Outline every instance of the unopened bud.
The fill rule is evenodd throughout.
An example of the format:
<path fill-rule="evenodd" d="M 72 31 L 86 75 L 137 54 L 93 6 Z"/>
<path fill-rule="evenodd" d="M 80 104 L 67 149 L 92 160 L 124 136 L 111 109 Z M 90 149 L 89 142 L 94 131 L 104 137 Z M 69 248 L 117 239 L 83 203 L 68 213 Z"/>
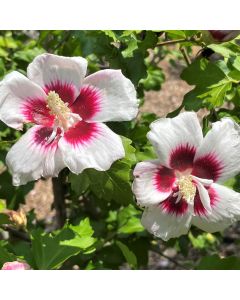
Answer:
<path fill-rule="evenodd" d="M 216 241 L 216 240 L 215 236 L 210 233 L 207 233 L 206 236 L 207 241 L 212 244 Z"/>
<path fill-rule="evenodd" d="M 12 262 L 7 262 L 3 265 L 2 270 L 30 270 L 31 268 L 27 263 L 23 262 L 14 261 Z"/>
<path fill-rule="evenodd" d="M 217 43 L 221 43 L 229 41 L 237 37 L 240 33 L 240 31 L 238 30 L 206 30 L 202 31 L 202 41 L 206 43 L 206 44 Z"/>
<path fill-rule="evenodd" d="M 26 228 L 27 223 L 27 219 L 25 213 L 21 208 L 19 211 L 8 210 L 6 213 L 9 217 L 10 221 L 19 229 L 22 228 Z"/>

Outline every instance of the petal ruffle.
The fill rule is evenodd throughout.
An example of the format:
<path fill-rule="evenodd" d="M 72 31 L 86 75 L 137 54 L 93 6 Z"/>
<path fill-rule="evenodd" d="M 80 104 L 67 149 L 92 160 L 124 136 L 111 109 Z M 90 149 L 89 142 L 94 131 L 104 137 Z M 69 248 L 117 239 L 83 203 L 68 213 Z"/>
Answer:
<path fill-rule="evenodd" d="M 124 157 L 125 153 L 121 139 L 121 138 L 108 128 L 105 124 L 97 123 L 88 123 L 81 121 L 73 127 L 69 129 L 59 141 L 59 147 L 62 153 L 65 164 L 72 172 L 78 174 L 87 168 L 93 168 L 100 171 L 104 171 L 109 169 L 113 162 Z"/>
<path fill-rule="evenodd" d="M 217 184 L 212 184 L 208 191 L 210 197 L 211 203 L 211 207 L 212 209 L 210 214 L 204 209 L 200 203 L 196 203 L 194 209 L 196 215 L 192 218 L 192 224 L 207 232 L 214 232 L 223 230 L 236 221 L 240 219 L 240 194 L 224 186 Z"/>
<path fill-rule="evenodd" d="M 228 118 L 225 118 L 220 121 L 213 124 L 212 128 L 207 134 L 204 138 L 202 145 L 198 149 L 194 161 L 194 166 L 192 174 L 197 176 L 201 178 L 211 179 L 215 181 L 223 182 L 229 178 L 233 177 L 240 172 L 240 164 L 236 162 L 240 161 L 240 128 L 235 122 Z"/>
<path fill-rule="evenodd" d="M 146 208 L 143 214 L 142 219 L 142 225 L 152 234 L 166 241 L 170 239 L 170 238 L 174 238 L 178 237 L 187 233 L 190 227 L 192 217 L 190 212 L 186 212 L 185 214 L 178 215 L 174 214 L 170 214 L 163 211 L 161 205 L 159 206 L 153 206 Z"/>
<path fill-rule="evenodd" d="M 27 74 L 29 79 L 33 81 L 42 87 L 47 93 L 50 91 L 54 91 L 59 94 L 60 98 L 64 101 L 72 104 L 79 94 L 81 85 L 86 74 L 87 66 L 87 62 L 85 58 L 79 57 L 64 57 L 46 53 L 38 56 L 34 59 L 32 63 L 28 65 Z"/>
<path fill-rule="evenodd" d="M 194 156 L 198 147 L 199 147 L 203 139 L 202 132 L 199 122 L 195 113 L 189 112 L 184 112 L 174 118 L 163 118 L 158 120 L 154 122 L 150 125 L 151 131 L 146 135 L 155 148 L 159 158 L 161 164 L 169 168 L 172 168 L 181 171 L 183 171 L 189 168 L 192 168 L 193 164 Z"/>
<path fill-rule="evenodd" d="M 126 121 L 134 119 L 138 112 L 138 101 L 136 97 L 136 92 L 134 87 L 130 80 L 123 75 L 120 70 L 101 70 L 85 78 L 83 83 L 84 85 L 79 96 L 74 103 L 72 107 L 73 112 L 79 113 L 82 119 L 100 122 L 111 121 Z"/>
<path fill-rule="evenodd" d="M 0 119 L 9 126 L 19 130 L 21 130 L 23 126 L 23 123 L 33 122 L 36 123 L 43 123 L 47 124 L 52 123 L 52 116 L 49 115 L 49 112 L 46 106 L 46 94 L 39 86 L 32 82 L 22 74 L 18 72 L 14 71 L 5 77 L 5 78 L 0 84 Z"/>
<path fill-rule="evenodd" d="M 6 162 L 13 176 L 13 185 L 17 186 L 25 184 L 30 181 L 39 179 L 41 177 L 56 177 L 60 170 L 64 168 L 62 157 L 57 145 L 57 140 L 54 141 L 48 144 L 47 141 L 52 133 L 52 129 L 48 127 L 44 127 L 39 125 L 36 125 L 28 130 L 13 147 L 9 151 L 6 158 Z"/>
<path fill-rule="evenodd" d="M 160 203 L 160 202 L 165 200 L 171 194 L 174 183 L 176 179 L 173 171 L 167 168 L 160 165 L 159 161 L 155 160 L 153 161 L 147 161 L 138 163 L 135 168 L 133 173 L 135 177 L 132 188 L 137 200 L 137 203 L 141 206 L 147 206 Z"/>

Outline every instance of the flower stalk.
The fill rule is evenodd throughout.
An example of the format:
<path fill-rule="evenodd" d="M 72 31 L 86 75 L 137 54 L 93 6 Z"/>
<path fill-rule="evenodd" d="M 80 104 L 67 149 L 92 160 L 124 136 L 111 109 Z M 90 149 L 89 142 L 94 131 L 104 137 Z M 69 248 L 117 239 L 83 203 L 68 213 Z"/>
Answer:
<path fill-rule="evenodd" d="M 65 201 L 66 189 L 66 171 L 65 169 L 60 172 L 58 177 L 56 177 L 52 178 L 53 189 L 54 199 L 54 204 L 53 204 L 56 211 L 56 229 L 63 227 L 65 223 L 66 219 L 66 205 Z"/>

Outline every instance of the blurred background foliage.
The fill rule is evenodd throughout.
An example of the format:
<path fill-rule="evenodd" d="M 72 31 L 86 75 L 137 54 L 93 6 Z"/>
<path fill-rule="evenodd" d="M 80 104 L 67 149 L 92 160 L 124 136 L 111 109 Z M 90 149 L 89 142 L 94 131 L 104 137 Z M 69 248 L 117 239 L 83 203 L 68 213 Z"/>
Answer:
<path fill-rule="evenodd" d="M 6 211 L 19 211 L 25 202 L 26 195 L 35 188 L 33 182 L 17 188 L 12 186 L 11 177 L 5 165 L 5 156 L 11 145 L 17 141 L 22 133 L 11 129 L 0 122 L 0 268 L 5 261 L 25 260 L 35 269 L 194 269 L 240 269 L 239 243 L 240 239 L 240 226 L 236 224 L 224 233 L 211 234 L 192 228 L 188 235 L 165 242 L 155 238 L 144 230 L 140 222 L 142 210 L 136 206 L 134 197 L 131 191 L 132 171 L 137 162 L 156 157 L 146 138 L 150 123 L 159 117 L 150 111 L 139 114 L 137 120 L 121 123 L 113 122 L 106 124 L 122 137 L 127 157 L 114 163 L 108 171 L 104 172 L 89 169 L 78 175 L 71 174 L 64 169 L 66 181 L 61 182 L 64 201 L 60 206 L 54 200 L 52 205 L 53 213 L 50 218 L 37 219 L 34 210 L 24 210 L 28 221 L 10 218 Z M 174 111 L 169 111 L 168 117 L 176 116 L 182 109 L 197 111 L 202 118 L 203 131 L 206 133 L 212 122 L 226 116 L 231 117 L 240 124 L 240 44 L 238 38 L 224 43 L 210 38 L 198 31 L 191 30 L 161 31 L 127 30 L 123 31 L 58 31 L 0 31 L 0 80 L 9 72 L 16 70 L 26 75 L 26 68 L 36 55 L 46 52 L 67 56 L 84 56 L 88 61 L 88 74 L 107 68 L 121 69 L 124 75 L 130 79 L 135 86 L 142 106 L 147 91 L 159 91 L 164 83 L 166 75 L 158 63 L 167 59 L 174 69 L 180 63 L 184 67 L 180 77 L 193 88 L 182 98 L 182 104 Z M 240 178 L 236 176 L 225 184 L 240 192 Z"/>

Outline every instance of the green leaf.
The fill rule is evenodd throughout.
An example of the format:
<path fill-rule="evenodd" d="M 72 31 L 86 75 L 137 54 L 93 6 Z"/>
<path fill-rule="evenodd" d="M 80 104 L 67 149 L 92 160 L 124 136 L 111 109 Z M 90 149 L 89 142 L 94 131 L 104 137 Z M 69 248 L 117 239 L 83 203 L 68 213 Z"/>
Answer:
<path fill-rule="evenodd" d="M 33 251 L 32 253 L 31 243 L 23 241 L 18 241 L 20 242 L 14 243 L 9 244 L 9 247 L 12 253 L 14 253 L 18 259 L 25 261 L 34 268 L 35 267 L 34 264 Z"/>
<path fill-rule="evenodd" d="M 4 211 L 6 208 L 6 200 L 2 199 L 0 199 L 0 212 Z"/>
<path fill-rule="evenodd" d="M 197 96 L 199 97 L 197 98 L 204 99 L 205 102 L 209 102 L 215 107 L 223 105 L 224 101 L 227 91 L 231 90 L 232 86 L 232 82 L 228 79 L 223 79 L 223 80 L 217 83 L 208 87 L 208 91 Z"/>
<path fill-rule="evenodd" d="M 172 40 L 179 39 L 186 39 L 191 37 L 197 34 L 198 33 L 200 32 L 196 30 L 165 30 L 166 34 L 167 32 L 167 37 L 170 39 L 174 39 Z"/>
<path fill-rule="evenodd" d="M 196 236 L 194 236 L 190 231 L 188 235 L 188 236 L 194 248 L 200 249 L 204 249 L 205 248 L 211 244 L 213 244 L 217 241 L 213 234 L 207 233 L 203 233 Z"/>
<path fill-rule="evenodd" d="M 0 57 L 2 57 L 6 58 L 8 56 L 8 52 L 2 48 L 0 48 Z M 2 69 L 3 68 L 3 64 L 1 64 Z"/>
<path fill-rule="evenodd" d="M 106 36 L 110 37 L 115 43 L 118 39 L 114 31 L 110 30 L 103 30 L 103 32 L 104 32 Z"/>
<path fill-rule="evenodd" d="M 0 150 L 5 149 L 6 149 L 6 148 L 11 146 L 11 144 L 12 144 L 16 141 L 0 141 Z"/>
<path fill-rule="evenodd" d="M 223 56 L 227 58 L 229 58 L 231 56 L 236 56 L 236 54 L 240 54 L 240 46 L 235 43 L 235 42 L 232 41 L 230 42 L 219 44 L 214 44 L 208 45 L 208 48 L 212 49 L 215 52 L 222 55 Z"/>
<path fill-rule="evenodd" d="M 189 66 L 185 69 L 183 71 L 181 75 L 181 78 L 186 81 L 189 85 L 209 85 L 209 86 L 223 79 L 225 76 L 221 69 L 213 63 L 209 62 L 207 59 L 201 58 L 203 59 L 197 59 Z"/>
<path fill-rule="evenodd" d="M 227 78 L 224 73 L 217 65 L 210 62 L 205 59 L 198 59 L 182 72 L 181 77 L 183 79 L 190 85 L 195 85 L 195 88 L 185 95 L 183 102 L 186 110 L 194 110 L 196 111 L 202 107 L 207 106 L 208 108 L 212 108 L 216 106 L 221 106 L 223 103 L 225 98 L 226 92 L 230 90 L 232 86 L 232 82 L 230 78 Z"/>
<path fill-rule="evenodd" d="M 233 67 L 239 71 L 240 71 L 240 56 L 235 56 L 237 57 L 232 57 L 230 58 L 231 64 Z"/>
<path fill-rule="evenodd" d="M 75 238 L 69 241 L 69 240 L 64 241 L 59 244 L 64 245 L 74 246 L 83 249 L 81 250 L 85 250 L 84 253 L 90 253 L 96 249 L 92 247 L 96 240 L 92 236 L 94 232 L 90 224 L 89 218 L 85 218 L 87 219 L 82 220 L 79 225 L 69 225 L 68 227 L 76 234 Z"/>
<path fill-rule="evenodd" d="M 144 57 L 148 56 L 147 50 L 150 49 L 154 49 L 158 41 L 158 38 L 156 34 L 152 31 L 146 31 L 145 36 L 145 37 L 139 44 L 139 50 L 143 53 Z"/>
<path fill-rule="evenodd" d="M 2 266 L 5 262 L 9 262 L 17 260 L 16 259 L 16 257 L 6 249 L 5 244 L 7 243 L 4 241 L 0 241 L 0 268 L 2 268 Z"/>
<path fill-rule="evenodd" d="M 11 223 L 9 219 L 8 215 L 0 213 L 0 225 L 8 224 L 12 224 Z"/>
<path fill-rule="evenodd" d="M 141 30 L 124 30 L 120 37 L 121 40 L 125 40 L 123 38 L 127 37 L 141 33 Z"/>
<path fill-rule="evenodd" d="M 0 79 L 5 75 L 6 71 L 4 63 L 2 59 L 0 58 Z M 0 49 L 0 55 L 1 57 L 1 47 Z"/>
<path fill-rule="evenodd" d="M 136 269 L 137 267 L 137 259 L 135 254 L 123 243 L 119 241 L 116 241 L 117 246 L 119 247 L 123 254 L 126 260 L 130 267 Z"/>
<path fill-rule="evenodd" d="M 90 260 L 85 268 L 85 270 L 94 270 L 95 268 L 95 266 L 93 262 L 91 261 L 93 260 Z"/>
<path fill-rule="evenodd" d="M 124 58 L 126 58 L 133 57 L 133 53 L 137 48 L 138 50 L 138 41 L 133 37 L 128 43 L 128 45 L 126 49 L 122 51 L 122 54 Z"/>
<path fill-rule="evenodd" d="M 123 70 L 125 75 L 132 81 L 135 86 L 138 86 L 139 82 L 142 78 L 146 78 L 147 74 L 147 68 L 144 62 L 144 56 L 141 51 L 138 50 L 134 52 L 134 56 L 132 57 L 125 58 L 122 64 L 120 64 L 120 68 Z"/>
<path fill-rule="evenodd" d="M 184 30 L 186 36 L 189 37 L 193 37 L 191 36 L 195 35 L 199 33 L 199 30 Z"/>
<path fill-rule="evenodd" d="M 153 147 L 152 146 L 147 144 L 147 145 L 142 148 L 142 151 L 138 151 L 136 154 L 137 158 L 138 161 L 142 161 L 152 159 L 156 159 L 157 157 L 156 152 L 155 152 Z"/>
<path fill-rule="evenodd" d="M 196 268 L 196 269 L 201 270 L 240 270 L 240 259 L 236 257 L 233 256 L 225 258 L 221 258 L 217 255 L 215 255 L 211 256 L 203 257 L 200 262 Z"/>
<path fill-rule="evenodd" d="M 132 140 L 123 136 L 121 136 L 121 137 L 125 152 L 125 156 L 123 160 L 121 160 L 127 163 L 131 166 L 136 163 L 136 158 L 135 153 L 136 149 L 130 144 L 132 144 Z"/>
<path fill-rule="evenodd" d="M 227 75 L 237 81 L 240 81 L 240 56 L 234 56 L 236 57 L 231 57 L 228 59 L 227 66 L 229 71 Z"/>
<path fill-rule="evenodd" d="M 39 229 L 32 231 L 32 242 L 33 254 L 37 268 L 40 269 L 56 269 L 60 268 L 63 263 L 69 258 L 80 253 L 87 253 L 96 241 L 92 236 L 93 232 L 88 219 L 84 219 L 86 220 L 81 221 L 79 225 L 67 225 L 59 231 L 48 234 L 43 232 Z"/>
<path fill-rule="evenodd" d="M 141 211 L 136 209 L 133 205 L 129 205 L 129 206 L 122 209 L 120 211 L 118 214 L 117 221 L 118 219 L 118 233 L 131 234 L 144 231 L 144 229 L 142 225 L 141 226 L 140 218 L 142 213 Z"/>
<path fill-rule="evenodd" d="M 240 175 L 238 175 L 234 177 L 229 179 L 226 181 L 224 183 L 225 186 L 231 188 L 229 189 L 233 189 L 237 192 L 240 193 Z M 224 118 L 226 116 L 225 114 Z M 230 117 L 232 116 L 227 116 Z"/>
<path fill-rule="evenodd" d="M 0 36 L 0 47 L 14 49 L 18 47 L 17 43 L 12 37 L 12 33 L 10 32 L 5 32 L 7 33 L 3 36 Z"/>
<path fill-rule="evenodd" d="M 116 161 L 108 171 L 102 172 L 97 171 L 93 169 L 86 170 L 91 183 L 90 188 L 97 197 L 102 198 L 108 201 L 113 200 L 123 205 L 127 205 L 131 202 L 133 198 L 131 189 L 130 176 L 131 169 L 129 163 L 121 161 Z"/>
<path fill-rule="evenodd" d="M 163 71 L 160 69 L 150 66 L 147 71 L 147 78 L 145 79 L 143 79 L 139 82 L 143 83 L 144 89 L 148 91 L 151 90 L 160 90 L 161 86 L 165 79 L 165 77 Z"/>
<path fill-rule="evenodd" d="M 45 50 L 44 49 L 35 47 L 36 48 L 30 49 L 28 49 L 20 50 L 14 53 L 14 59 L 21 60 L 26 62 L 30 62 L 37 56 L 45 52 Z"/>
<path fill-rule="evenodd" d="M 116 55 L 112 55 L 112 58 L 110 58 L 111 67 L 116 68 L 120 68 L 127 77 L 132 81 L 135 86 L 138 86 L 139 81 L 147 76 L 146 69 L 147 71 L 146 65 L 144 60 L 149 54 L 148 49 L 152 49 L 156 46 L 158 39 L 156 33 L 149 31 L 144 32 L 138 31 L 125 31 L 119 38 L 121 46 L 120 49 L 123 49 L 120 55 L 116 53 Z"/>
<path fill-rule="evenodd" d="M 14 187 L 12 184 L 12 178 L 10 174 L 6 171 L 1 174 L 0 175 L 0 189 L 1 197 L 7 200 L 7 205 L 8 209 L 10 209 L 17 210 L 18 208 L 20 203 L 24 201 L 24 198 L 27 193 L 33 188 L 33 184 L 32 182 L 27 184 L 20 187 Z"/>
<path fill-rule="evenodd" d="M 82 173 L 78 175 L 71 173 L 69 176 L 69 180 L 71 185 L 71 189 L 78 195 L 80 195 L 86 191 L 89 186 L 90 182 L 88 177 L 86 173 L 84 172 L 82 172 Z"/>
<path fill-rule="evenodd" d="M 168 38 L 173 39 L 182 39 L 186 38 L 186 34 L 184 30 L 165 30 L 165 31 L 167 34 Z"/>

